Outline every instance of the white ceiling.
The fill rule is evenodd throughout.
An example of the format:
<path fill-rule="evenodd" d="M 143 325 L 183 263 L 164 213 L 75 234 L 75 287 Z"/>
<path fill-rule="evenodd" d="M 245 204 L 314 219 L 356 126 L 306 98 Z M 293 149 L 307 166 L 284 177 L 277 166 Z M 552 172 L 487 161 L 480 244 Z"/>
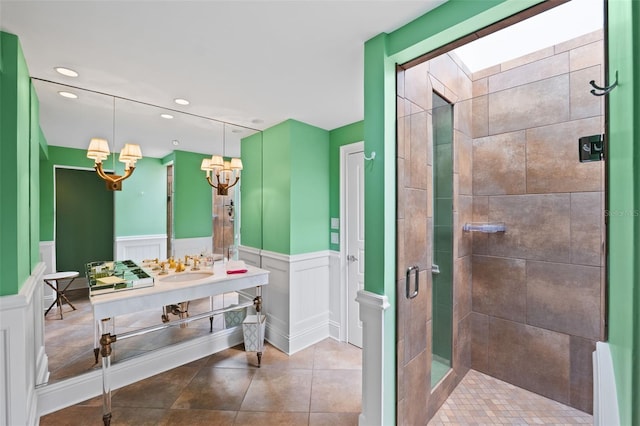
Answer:
<path fill-rule="evenodd" d="M 76 90 L 80 97 L 73 101 L 56 95 L 63 88 L 39 81 L 35 82 L 41 106 L 41 123 L 49 145 L 87 148 L 90 137 L 103 136 L 121 146 L 128 139 L 141 144 L 144 156 L 161 157 L 175 149 L 206 153 L 221 153 L 222 126 L 200 116 L 261 130 L 290 118 L 329 130 L 363 119 L 363 70 L 364 42 L 382 32 L 390 32 L 441 4 L 446 0 L 367 0 L 209 1 L 66 1 L 0 0 L 0 29 L 18 35 L 32 77 L 155 105 L 161 108 L 145 107 L 118 98 L 115 102 L 108 97 Z M 235 140 L 253 131 L 239 128 L 235 132 L 225 131 L 226 155 L 238 155 Z M 76 78 L 64 77 L 53 70 L 57 66 L 72 68 L 81 74 Z M 163 107 L 193 115 L 174 113 L 175 120 L 164 120 L 157 116 Z M 179 123 L 187 122 L 190 134 L 171 130 Z M 173 98 L 189 99 L 191 104 L 185 107 L 174 104 Z M 172 140 L 179 140 L 178 147 L 171 144 Z"/>

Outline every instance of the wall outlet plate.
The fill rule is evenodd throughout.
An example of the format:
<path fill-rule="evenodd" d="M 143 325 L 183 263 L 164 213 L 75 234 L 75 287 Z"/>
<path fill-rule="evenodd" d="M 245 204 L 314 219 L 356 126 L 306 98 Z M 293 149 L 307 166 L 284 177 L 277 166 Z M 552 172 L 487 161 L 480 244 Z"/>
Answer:
<path fill-rule="evenodd" d="M 340 225 L 339 218 L 331 218 L 331 229 L 339 229 Z"/>
<path fill-rule="evenodd" d="M 331 235 L 331 244 L 339 244 L 340 242 L 339 235 L 340 234 L 336 232 L 332 232 Z"/>

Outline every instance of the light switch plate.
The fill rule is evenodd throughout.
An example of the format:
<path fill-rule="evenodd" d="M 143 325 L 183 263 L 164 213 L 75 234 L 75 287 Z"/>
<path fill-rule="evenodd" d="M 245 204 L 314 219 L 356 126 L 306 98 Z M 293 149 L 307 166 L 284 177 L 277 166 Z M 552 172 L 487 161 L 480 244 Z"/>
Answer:
<path fill-rule="evenodd" d="M 339 218 L 331 218 L 331 229 L 339 229 L 340 224 L 339 222 Z"/>
<path fill-rule="evenodd" d="M 339 237 L 339 233 L 335 232 L 332 232 L 331 235 L 331 244 L 339 244 L 340 242 Z"/>

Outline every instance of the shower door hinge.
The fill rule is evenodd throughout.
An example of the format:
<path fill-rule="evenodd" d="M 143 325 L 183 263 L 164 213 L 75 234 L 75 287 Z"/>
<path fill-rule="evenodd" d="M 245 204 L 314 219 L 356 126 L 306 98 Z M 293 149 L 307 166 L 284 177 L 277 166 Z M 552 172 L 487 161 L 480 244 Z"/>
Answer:
<path fill-rule="evenodd" d="M 605 143 L 605 135 L 603 134 L 579 137 L 579 158 L 580 162 L 586 162 L 601 161 L 604 159 Z"/>

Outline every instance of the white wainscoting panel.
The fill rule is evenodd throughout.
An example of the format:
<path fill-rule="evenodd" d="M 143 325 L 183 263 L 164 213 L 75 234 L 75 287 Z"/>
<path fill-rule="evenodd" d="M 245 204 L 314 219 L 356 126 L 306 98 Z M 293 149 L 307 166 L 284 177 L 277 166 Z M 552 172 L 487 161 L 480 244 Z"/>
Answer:
<path fill-rule="evenodd" d="M 342 278 L 344 275 L 341 266 L 340 252 L 336 251 L 330 251 L 329 260 L 329 271 L 330 275 L 329 284 L 329 333 L 331 337 L 342 342 L 346 340 L 346 335 L 344 331 L 347 327 L 342 327 L 343 321 L 346 321 L 343 315 L 342 302 L 346 297 L 346 282 L 343 283 Z"/>
<path fill-rule="evenodd" d="M 56 258 L 55 241 L 40 241 L 39 246 L 40 260 L 45 264 L 44 274 L 48 274 L 56 272 Z M 55 291 L 48 286 L 43 284 L 43 294 L 45 309 L 55 301 Z"/>
<path fill-rule="evenodd" d="M 43 288 L 42 279 L 46 266 L 41 261 L 22 286 L 18 294 L 0 297 L 0 350 L 2 362 L 0 362 L 0 425 L 27 425 L 38 424 L 36 384 L 48 380 L 47 372 L 48 368 L 44 345 Z"/>
<path fill-rule="evenodd" d="M 167 258 L 166 248 L 167 246 L 167 236 L 163 234 L 157 235 L 149 235 L 123 236 L 115 238 L 116 254 L 116 260 L 132 260 L 136 262 L 140 262 L 146 259 L 153 259 L 157 258 L 162 260 Z"/>
<path fill-rule="evenodd" d="M 329 312 L 330 270 L 329 251 L 325 251 L 289 256 L 262 250 L 261 255 L 262 268 L 270 270 L 269 285 L 264 288 L 264 306 L 267 314 L 266 339 L 277 348 L 288 354 L 292 354 L 316 343 L 329 336 Z"/>
<path fill-rule="evenodd" d="M 175 259 L 182 258 L 186 255 L 190 256 L 193 255 L 198 255 L 204 252 L 211 253 L 213 250 L 213 239 L 212 235 L 207 237 L 191 238 L 175 239 L 173 242 L 173 253 L 168 254 L 169 256 L 173 255 Z"/>
<path fill-rule="evenodd" d="M 239 259 L 244 261 L 246 264 L 257 267 L 261 267 L 261 257 L 260 253 L 262 250 L 254 248 L 240 245 L 238 251 L 239 255 Z"/>

